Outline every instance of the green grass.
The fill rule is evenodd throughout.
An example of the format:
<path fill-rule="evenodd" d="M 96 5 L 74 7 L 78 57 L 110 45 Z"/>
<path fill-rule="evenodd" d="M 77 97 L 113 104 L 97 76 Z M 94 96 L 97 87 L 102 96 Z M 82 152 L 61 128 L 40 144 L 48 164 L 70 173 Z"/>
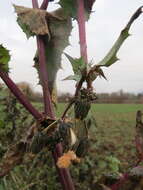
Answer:
<path fill-rule="evenodd" d="M 137 160 L 136 154 L 136 150 L 134 141 L 135 137 L 136 115 L 137 110 L 143 110 L 143 104 L 93 104 L 92 107 L 91 112 L 96 121 L 96 125 L 95 122 L 90 129 L 89 135 L 90 141 L 90 145 L 87 155 L 80 164 L 76 166 L 72 166 L 71 172 L 74 177 L 75 181 L 77 180 L 78 185 L 77 189 L 94 189 L 89 187 L 94 183 L 101 177 L 105 174 L 114 172 L 109 168 L 109 164 L 106 159 L 107 158 L 112 155 L 113 157 L 118 159 L 121 163 L 119 173 L 126 172 L 130 167 L 134 166 Z M 65 110 L 66 104 L 60 103 L 57 110 L 57 117 L 60 117 Z M 39 171 L 43 171 L 45 170 L 40 169 L 41 165 L 36 171 L 38 171 L 35 175 L 35 168 L 34 169 L 32 182 L 39 177 L 34 177 L 39 175 Z M 41 103 L 34 103 L 37 109 L 42 112 L 43 111 L 43 107 Z M 85 180 L 78 182 L 80 172 L 86 176 Z M 53 178 L 53 173 L 51 173 L 51 179 L 48 175 L 49 181 L 45 183 L 49 184 L 51 180 L 53 186 L 55 186 Z M 23 175 L 23 171 L 19 170 L 21 171 L 16 173 L 24 180 Z M 26 178 L 25 182 L 28 184 L 30 179 Z M 16 188 L 10 188 L 13 190 L 16 190 L 20 188 Z M 40 189 L 39 186 L 40 182 L 37 186 L 38 189 Z M 51 160 L 47 163 L 51 164 Z M 47 174 L 47 168 L 45 171 Z M 6 114 L 2 112 L 1 114 Z M 46 160 L 51 157 L 46 158 Z M 0 110 L 1 112 L 1 105 Z M 23 184 L 22 182 L 19 183 Z"/>
<path fill-rule="evenodd" d="M 118 113 L 123 113 L 136 112 L 136 111 L 141 109 L 142 111 L 143 109 L 143 104 L 93 104 L 92 106 L 92 110 L 96 112 L 103 112 Z"/>
<path fill-rule="evenodd" d="M 125 113 L 134 112 L 134 113 L 138 110 L 143 110 L 143 104 L 92 104 L 92 111 L 102 113 Z M 58 108 L 57 113 L 59 115 L 63 112 L 66 106 L 67 105 L 63 103 L 59 103 L 61 104 L 58 104 Z"/>

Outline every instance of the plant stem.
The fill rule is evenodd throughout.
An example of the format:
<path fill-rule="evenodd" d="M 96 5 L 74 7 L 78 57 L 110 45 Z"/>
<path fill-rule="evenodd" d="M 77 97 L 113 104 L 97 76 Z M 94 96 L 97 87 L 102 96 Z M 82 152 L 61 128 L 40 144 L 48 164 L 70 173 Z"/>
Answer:
<path fill-rule="evenodd" d="M 37 36 L 37 42 L 39 57 L 39 63 L 40 73 L 40 77 L 42 81 L 43 94 L 44 98 L 45 112 L 47 114 L 53 119 L 55 119 L 55 116 L 53 111 L 52 106 L 51 98 L 48 86 L 48 75 L 46 66 L 45 49 L 44 42 L 41 36 Z M 58 158 L 62 156 L 63 152 L 62 146 L 60 142 L 55 148 L 54 152 L 53 150 L 53 155 L 55 162 L 56 167 L 59 175 L 61 184 L 62 184 L 63 190 L 73 190 L 75 189 L 73 183 L 73 182 L 68 169 L 62 169 L 58 168 L 56 164 L 58 160 Z M 39 7 L 38 6 L 37 0 L 32 0 L 33 6 L 35 8 Z M 42 5 L 44 2 L 43 0 L 43 2 Z"/>
<path fill-rule="evenodd" d="M 43 2 L 40 8 L 41 9 L 46 10 L 48 6 L 49 0 L 43 0 Z"/>
<path fill-rule="evenodd" d="M 71 107 L 75 101 L 76 100 L 72 100 L 72 102 L 71 100 L 63 113 L 61 117 L 61 118 L 63 121 L 68 111 Z"/>
<path fill-rule="evenodd" d="M 37 111 L 29 101 L 26 96 L 22 93 L 15 83 L 10 79 L 7 73 L 0 71 L 0 76 L 2 79 L 6 84 L 11 91 L 16 97 L 23 106 L 36 118 L 34 119 L 42 119 L 43 115 L 42 117 L 42 114 Z"/>
<path fill-rule="evenodd" d="M 78 25 L 79 31 L 80 47 L 80 51 L 81 55 L 84 59 L 85 63 L 89 62 L 88 61 L 87 54 L 87 47 L 86 36 L 85 21 L 85 17 L 84 4 L 84 0 L 77 0 L 78 13 L 77 14 Z"/>
<path fill-rule="evenodd" d="M 84 4 L 84 0 L 77 0 L 77 5 L 78 9 L 77 7 L 78 12 L 77 13 L 77 17 L 79 32 L 80 49 L 81 58 L 82 56 L 86 64 L 88 64 L 87 51 L 86 33 L 85 22 Z M 84 76 L 82 76 L 82 77 L 78 83 L 76 89 L 75 96 L 77 96 L 80 89 L 81 89 L 82 85 L 85 80 Z M 86 72 L 87 72 L 85 69 L 85 74 L 86 76 Z"/>
<path fill-rule="evenodd" d="M 48 76 L 46 64 L 45 49 L 44 41 L 43 40 L 42 36 L 37 36 L 37 44 L 38 48 L 39 62 L 40 76 L 42 84 L 43 92 L 44 101 L 45 113 L 47 115 L 53 119 L 55 119 L 54 113 L 52 107 L 52 103 L 50 94 L 48 84 Z"/>
<path fill-rule="evenodd" d="M 44 103 L 45 114 L 52 118 L 53 119 L 55 119 L 54 113 L 52 107 L 52 103 L 49 90 L 48 83 L 48 75 L 46 65 L 45 48 L 44 42 L 42 36 L 38 35 L 40 36 L 37 36 L 37 43 L 39 59 L 40 79 L 41 77 L 42 87 L 43 91 Z M 32 0 L 33 8 L 37 8 L 39 7 L 38 2 L 37 0 Z M 42 4 L 44 4 L 45 0 L 44 0 Z M 48 0 L 47 1 L 48 3 Z"/>
<path fill-rule="evenodd" d="M 33 9 L 34 8 L 39 8 L 38 1 L 36 0 L 32 0 Z"/>
<path fill-rule="evenodd" d="M 62 148 L 61 144 L 57 144 L 56 147 L 56 149 L 53 153 L 53 155 L 55 162 L 56 167 L 59 174 L 61 185 L 62 183 L 63 190 L 75 190 L 74 185 L 73 183 L 68 169 L 60 168 L 57 167 L 57 161 L 60 156 L 61 156 L 63 151 Z"/>

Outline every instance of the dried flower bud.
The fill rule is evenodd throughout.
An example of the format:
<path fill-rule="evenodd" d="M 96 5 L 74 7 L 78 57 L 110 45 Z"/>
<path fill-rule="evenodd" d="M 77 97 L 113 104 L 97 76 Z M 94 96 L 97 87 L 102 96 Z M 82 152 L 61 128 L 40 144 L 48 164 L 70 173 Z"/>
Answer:
<path fill-rule="evenodd" d="M 57 166 L 60 168 L 67 168 L 71 165 L 72 161 L 77 162 L 78 162 L 79 164 L 80 160 L 73 151 L 68 151 L 68 152 L 63 154 L 63 156 L 62 156 L 58 159 Z"/>

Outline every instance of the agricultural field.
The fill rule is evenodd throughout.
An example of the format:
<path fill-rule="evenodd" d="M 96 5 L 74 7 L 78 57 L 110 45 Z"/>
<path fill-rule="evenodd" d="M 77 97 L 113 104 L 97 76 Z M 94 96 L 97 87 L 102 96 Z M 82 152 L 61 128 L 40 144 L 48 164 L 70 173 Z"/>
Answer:
<path fill-rule="evenodd" d="M 96 189 L 98 190 L 97 183 L 98 180 L 104 181 L 103 176 L 106 175 L 112 175 L 115 177 L 121 175 L 124 171 L 129 169 L 135 165 L 137 159 L 136 156 L 136 152 L 134 140 L 135 135 L 136 115 L 137 110 L 143 110 L 143 105 L 133 104 L 93 104 L 89 117 L 91 117 L 94 121 L 90 129 L 90 146 L 87 153 L 87 156 L 81 160 L 80 164 L 71 166 L 71 172 L 74 179 L 75 185 L 78 190 Z M 0 190 L 9 190 L 7 189 L 16 190 L 20 189 L 31 190 L 42 190 L 47 189 L 53 190 L 60 189 L 60 185 L 57 182 L 57 175 L 54 166 L 52 168 L 53 161 L 50 153 L 46 154 L 45 150 L 35 156 L 33 162 L 26 157 L 23 164 L 13 169 L 9 175 L 0 180 Z M 28 121 L 24 119 L 23 126 L 17 117 L 16 118 L 17 128 L 17 134 L 14 140 L 19 139 L 18 135 L 24 128 L 24 123 L 26 124 L 32 122 L 32 118 L 28 118 Z M 7 144 L 3 141 L 5 140 L 9 143 L 9 138 L 14 138 L 5 134 L 2 138 L 0 150 L 1 159 L 7 148 Z M 57 112 L 57 117 L 59 117 L 63 112 L 65 108 L 65 104 L 62 103 L 58 105 Z M 8 123 L 8 130 L 3 127 L 0 130 L 0 135 L 1 137 L 4 133 L 9 133 L 10 125 L 12 125 Z M 0 113 L 4 118 L 4 113 L 3 111 L 4 107 L 0 107 Z M 38 103 L 34 103 L 41 111 L 42 105 Z M 23 117 L 28 113 L 23 110 Z M 25 163 L 28 167 L 23 167 Z M 19 103 L 17 106 L 20 107 Z M 5 146 L 3 146 L 3 142 Z"/>

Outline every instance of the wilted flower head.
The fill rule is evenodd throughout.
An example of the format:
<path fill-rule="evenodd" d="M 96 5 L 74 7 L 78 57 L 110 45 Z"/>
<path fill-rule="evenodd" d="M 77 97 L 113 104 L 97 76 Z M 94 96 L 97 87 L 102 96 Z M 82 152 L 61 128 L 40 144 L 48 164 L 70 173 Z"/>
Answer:
<path fill-rule="evenodd" d="M 68 152 L 63 154 L 63 156 L 62 156 L 58 159 L 57 166 L 60 168 L 68 168 L 70 165 L 72 161 L 78 162 L 79 164 L 80 160 L 76 155 L 74 151 L 68 151 Z"/>

